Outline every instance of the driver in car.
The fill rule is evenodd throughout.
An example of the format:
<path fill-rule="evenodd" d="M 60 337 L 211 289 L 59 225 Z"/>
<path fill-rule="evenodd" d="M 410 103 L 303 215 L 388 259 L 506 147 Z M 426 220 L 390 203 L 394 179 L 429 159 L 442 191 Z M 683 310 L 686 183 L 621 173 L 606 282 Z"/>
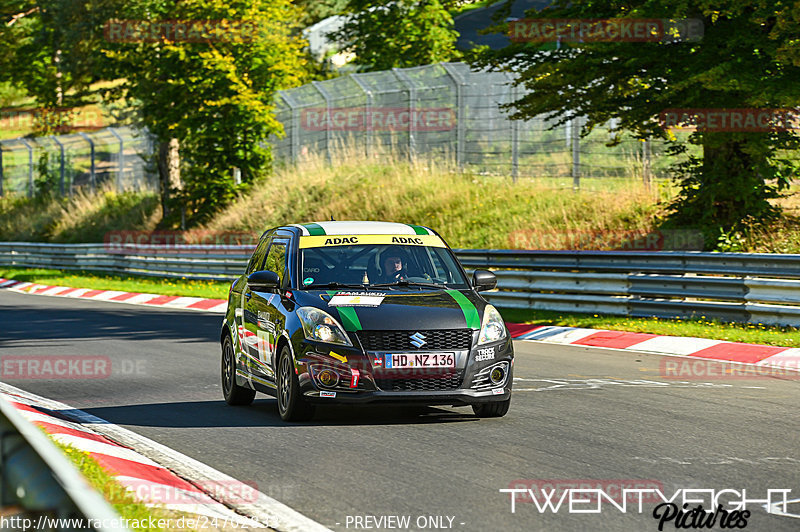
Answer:
<path fill-rule="evenodd" d="M 383 282 L 394 282 L 408 279 L 408 273 L 402 258 L 399 254 L 391 254 L 383 259 Z"/>

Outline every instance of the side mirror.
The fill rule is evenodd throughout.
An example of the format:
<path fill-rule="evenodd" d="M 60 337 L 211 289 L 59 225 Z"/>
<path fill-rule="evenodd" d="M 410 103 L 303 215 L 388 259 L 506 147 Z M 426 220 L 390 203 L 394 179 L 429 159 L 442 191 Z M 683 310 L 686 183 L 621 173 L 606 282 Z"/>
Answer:
<path fill-rule="evenodd" d="M 475 290 L 479 292 L 489 290 L 496 288 L 497 280 L 495 274 L 488 270 L 476 269 L 473 274 L 473 281 L 472 283 Z"/>
<path fill-rule="evenodd" d="M 247 282 L 250 289 L 263 292 L 272 289 L 277 289 L 280 284 L 280 279 L 277 273 L 269 270 L 255 271 L 247 277 Z"/>

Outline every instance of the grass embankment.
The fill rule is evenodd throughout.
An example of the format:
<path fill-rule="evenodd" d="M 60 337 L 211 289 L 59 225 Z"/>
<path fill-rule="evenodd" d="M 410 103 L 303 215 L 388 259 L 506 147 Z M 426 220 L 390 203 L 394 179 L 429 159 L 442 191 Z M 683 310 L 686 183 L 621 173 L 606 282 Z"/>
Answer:
<path fill-rule="evenodd" d="M 520 179 L 516 184 L 507 178 L 479 176 L 422 160 L 416 164 L 391 158 L 369 159 L 355 155 L 332 167 L 321 161 L 310 161 L 299 168 L 280 169 L 218 215 L 201 230 L 260 234 L 264 229 L 282 224 L 318 220 L 376 219 L 428 225 L 438 230 L 453 247 L 562 249 L 571 246 L 611 250 L 629 238 L 655 230 L 675 190 L 669 185 L 655 185 L 648 190 L 638 179 L 584 179 L 581 191 L 572 192 L 570 179 Z M 69 200 L 37 200 L 0 198 L 0 240 L 75 242 L 101 242 L 109 230 L 155 230 L 160 212 L 157 198 L 151 194 L 103 192 L 96 195 L 80 194 Z M 701 337 L 744 342 L 798 346 L 797 330 L 747 325 L 726 325 L 701 321 L 662 320 L 571 314 L 537 312 L 507 317 L 510 321 L 525 321 Z M 218 298 L 226 298 L 228 283 L 143 278 L 41 270 L 4 270 L 0 276 L 45 284 Z M 734 242 L 738 251 L 800 253 L 800 222 L 792 217 L 758 236 Z M 800 210 L 800 194 L 781 200 L 790 213 Z"/>
<path fill-rule="evenodd" d="M 620 316 L 580 314 L 537 310 L 499 309 L 506 320 L 511 322 L 604 329 L 678 336 L 691 336 L 728 341 L 790 347 L 800 347 L 800 328 L 728 323 L 705 319 L 691 320 L 648 318 L 635 318 Z M 10 269 L 0 269 L 0 277 L 43 284 L 172 295 L 226 299 L 229 286 L 228 282 L 196 281 L 179 279 L 170 280 L 131 276 L 109 276 L 95 275 L 88 272 L 62 272 L 54 270 Z"/>
<path fill-rule="evenodd" d="M 71 446 L 54 442 L 87 480 L 91 486 L 101 493 L 123 519 L 127 520 L 127 524 L 135 530 L 152 531 L 170 530 L 170 528 L 154 528 L 149 526 L 150 522 L 162 520 L 163 524 L 174 522 L 176 518 L 174 514 L 157 507 L 149 507 L 137 500 L 86 452 L 77 449 Z"/>
<path fill-rule="evenodd" d="M 141 230 L 146 231 L 155 229 L 160 218 L 161 211 L 158 197 L 155 193 L 139 192 L 128 192 L 118 193 L 107 188 L 94 194 L 80 189 L 72 198 L 46 198 L 0 197 L 0 241 L 19 241 L 71 243 L 102 242 L 108 232 L 118 230 Z"/>
<path fill-rule="evenodd" d="M 704 338 L 727 341 L 787 347 L 800 347 L 800 327 L 779 327 L 754 324 L 729 323 L 706 319 L 692 319 L 636 318 L 631 317 L 590 314 L 564 313 L 540 310 L 499 309 L 506 321 L 521 323 L 614 330 L 662 335 Z"/>
<path fill-rule="evenodd" d="M 216 231 L 261 231 L 274 225 L 316 220 L 383 220 L 426 225 L 436 229 L 454 247 L 477 248 L 514 248 L 531 247 L 538 242 L 547 242 L 551 246 L 572 240 L 575 234 L 603 233 L 617 236 L 621 234 L 644 234 L 655 228 L 671 190 L 657 187 L 648 190 L 641 182 L 628 179 L 587 180 L 586 189 L 574 192 L 563 187 L 571 187 L 571 180 L 554 178 L 522 179 L 515 183 L 509 178 L 478 176 L 426 161 L 415 164 L 397 160 L 390 164 L 381 159 L 368 159 L 356 156 L 332 168 L 321 161 L 311 161 L 299 168 L 281 170 L 215 217 L 205 228 Z"/>

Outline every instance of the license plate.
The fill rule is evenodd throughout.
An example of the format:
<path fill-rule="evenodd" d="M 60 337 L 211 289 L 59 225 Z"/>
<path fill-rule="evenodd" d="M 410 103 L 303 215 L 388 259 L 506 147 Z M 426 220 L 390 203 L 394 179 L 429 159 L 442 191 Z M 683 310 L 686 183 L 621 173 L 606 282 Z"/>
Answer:
<path fill-rule="evenodd" d="M 402 354 L 386 354 L 384 368 L 391 369 L 420 368 L 451 368 L 455 367 L 455 357 L 454 353 L 427 353 L 423 354 L 407 353 Z"/>

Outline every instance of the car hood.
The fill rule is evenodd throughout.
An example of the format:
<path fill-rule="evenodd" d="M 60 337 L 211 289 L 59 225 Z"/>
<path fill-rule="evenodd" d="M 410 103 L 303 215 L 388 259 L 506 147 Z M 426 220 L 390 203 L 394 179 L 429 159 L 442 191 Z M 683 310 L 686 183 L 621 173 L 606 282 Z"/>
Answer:
<path fill-rule="evenodd" d="M 472 290 L 413 289 L 379 291 L 375 290 L 339 290 L 303 291 L 295 292 L 295 300 L 302 306 L 314 306 L 326 311 L 339 320 L 346 330 L 389 330 L 479 328 L 486 303 Z"/>

